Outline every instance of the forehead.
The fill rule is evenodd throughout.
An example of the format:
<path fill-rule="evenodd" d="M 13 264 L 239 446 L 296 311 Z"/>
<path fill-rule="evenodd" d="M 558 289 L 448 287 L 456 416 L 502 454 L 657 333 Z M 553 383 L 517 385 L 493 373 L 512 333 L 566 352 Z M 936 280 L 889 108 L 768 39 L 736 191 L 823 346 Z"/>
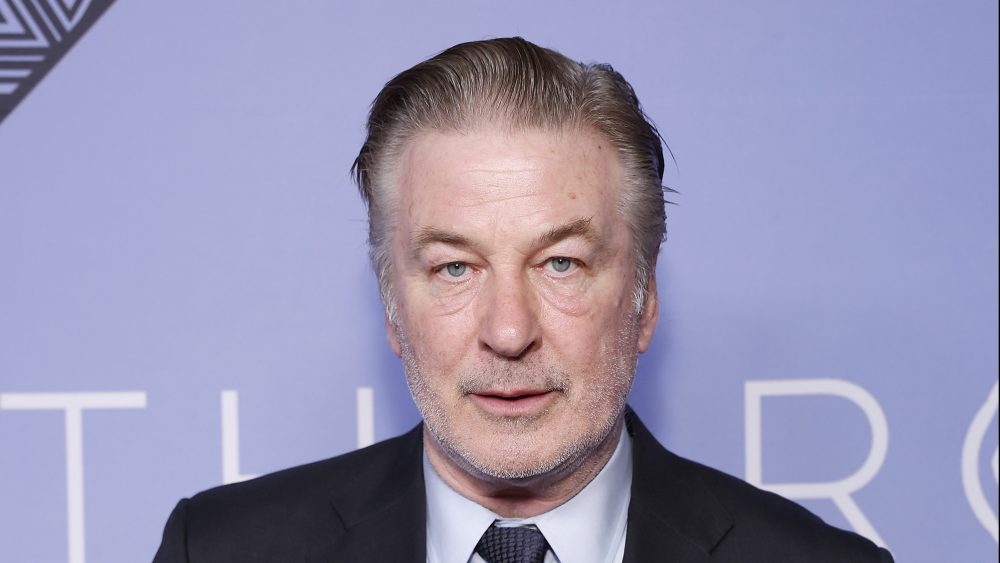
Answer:
<path fill-rule="evenodd" d="M 481 128 L 466 132 L 425 131 L 414 137 L 403 151 L 399 163 L 398 178 L 400 221 L 424 224 L 456 223 L 468 215 L 481 222 L 487 220 L 531 223 L 531 218 L 540 225 L 559 221 L 573 214 L 603 222 L 615 207 L 623 176 L 616 152 L 604 136 L 590 130 L 570 129 L 555 131 L 532 129 L 511 132 L 498 128 Z"/>

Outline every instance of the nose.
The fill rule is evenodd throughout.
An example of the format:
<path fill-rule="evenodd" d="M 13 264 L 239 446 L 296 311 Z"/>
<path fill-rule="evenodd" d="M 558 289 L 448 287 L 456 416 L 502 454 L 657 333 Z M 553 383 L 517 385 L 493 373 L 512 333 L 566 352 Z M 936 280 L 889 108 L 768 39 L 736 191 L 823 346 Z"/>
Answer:
<path fill-rule="evenodd" d="M 517 359 L 524 356 L 539 343 L 540 331 L 537 314 L 537 301 L 525 279 L 515 276 L 511 276 L 504 279 L 495 278 L 488 288 L 486 298 L 481 301 L 481 315 L 480 338 L 481 345 L 498 355 L 510 359 Z"/>

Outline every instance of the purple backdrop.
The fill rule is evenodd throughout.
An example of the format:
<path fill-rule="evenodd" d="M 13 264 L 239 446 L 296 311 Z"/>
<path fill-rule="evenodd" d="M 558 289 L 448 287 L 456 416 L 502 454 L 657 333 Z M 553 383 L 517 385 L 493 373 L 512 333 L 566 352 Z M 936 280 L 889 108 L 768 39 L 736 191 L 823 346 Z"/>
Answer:
<path fill-rule="evenodd" d="M 217 484 L 328 456 L 403 432 L 418 420 L 397 363 L 385 343 L 379 302 L 364 250 L 365 213 L 348 176 L 369 102 L 391 75 L 458 41 L 517 34 L 581 60 L 610 62 L 628 77 L 677 156 L 665 182 L 680 191 L 668 211 L 670 236 L 657 270 L 663 305 L 653 350 L 642 358 L 632 404 L 661 440 L 675 451 L 798 498 L 832 523 L 860 531 L 890 546 L 899 561 L 997 561 L 998 187 L 998 38 L 996 2 L 543 2 L 257 2 L 253 4 L 116 1 L 0 125 L 0 560 L 7 561 L 139 561 L 151 559 L 168 512 L 180 497 Z M 27 2 L 0 0 L 0 61 L 0 95 L 19 79 L 11 30 Z M 88 0 L 51 0 L 80 9 L 95 9 Z"/>

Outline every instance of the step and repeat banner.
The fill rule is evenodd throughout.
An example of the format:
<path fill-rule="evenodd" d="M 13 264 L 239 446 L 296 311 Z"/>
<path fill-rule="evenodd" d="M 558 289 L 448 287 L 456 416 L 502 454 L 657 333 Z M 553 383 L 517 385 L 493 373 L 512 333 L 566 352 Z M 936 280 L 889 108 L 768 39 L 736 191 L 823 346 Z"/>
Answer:
<path fill-rule="evenodd" d="M 668 209 L 669 238 L 659 258 L 660 320 L 651 350 L 641 358 L 631 404 L 665 446 L 801 502 L 825 519 L 889 547 L 900 561 L 997 561 L 998 191 L 998 44 L 997 2 L 579 1 L 202 2 L 191 0 L 0 0 L 0 560 L 14 562 L 130 562 L 151 560 L 168 513 L 179 498 L 212 486 L 339 454 L 402 433 L 418 422 L 399 364 L 387 346 L 378 292 L 365 255 L 366 214 L 349 176 L 370 101 L 390 76 L 457 42 L 517 34 L 581 61 L 610 63 L 628 78 L 673 151 L 664 183 L 677 190 Z"/>

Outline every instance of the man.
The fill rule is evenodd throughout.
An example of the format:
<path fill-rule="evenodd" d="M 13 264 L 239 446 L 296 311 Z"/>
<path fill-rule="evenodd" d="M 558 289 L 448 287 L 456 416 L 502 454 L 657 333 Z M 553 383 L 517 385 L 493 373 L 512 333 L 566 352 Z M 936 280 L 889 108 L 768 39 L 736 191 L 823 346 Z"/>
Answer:
<path fill-rule="evenodd" d="M 645 117 L 629 84 L 607 65 L 582 65 L 519 38 L 460 44 L 400 74 L 386 85 L 372 105 L 365 143 L 355 164 L 356 177 L 369 211 L 371 255 L 385 304 L 388 341 L 404 364 L 407 380 L 424 422 L 408 434 L 350 454 L 205 492 L 180 502 L 168 522 L 156 561 L 357 561 L 506 562 L 891 561 L 889 554 L 857 535 L 832 528 L 797 505 L 665 451 L 626 406 L 638 355 L 649 347 L 657 318 L 656 256 L 665 231 L 662 148 L 658 132 Z"/>

